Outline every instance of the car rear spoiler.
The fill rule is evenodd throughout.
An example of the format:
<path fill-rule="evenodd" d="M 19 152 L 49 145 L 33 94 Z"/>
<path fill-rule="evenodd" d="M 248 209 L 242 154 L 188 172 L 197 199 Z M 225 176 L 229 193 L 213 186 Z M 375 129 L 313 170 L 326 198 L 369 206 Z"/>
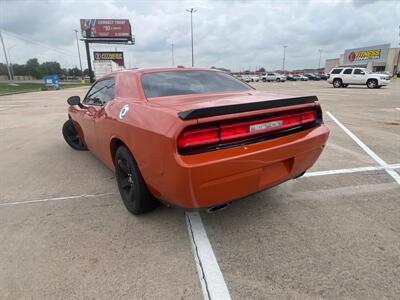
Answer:
<path fill-rule="evenodd" d="M 319 99 L 315 96 L 306 96 L 304 97 L 299 97 L 280 99 L 263 101 L 261 102 L 255 102 L 245 103 L 230 105 L 192 109 L 180 112 L 178 114 L 179 117 L 184 120 L 207 117 L 230 114 L 266 109 L 279 107 L 296 105 L 316 102 Z"/>

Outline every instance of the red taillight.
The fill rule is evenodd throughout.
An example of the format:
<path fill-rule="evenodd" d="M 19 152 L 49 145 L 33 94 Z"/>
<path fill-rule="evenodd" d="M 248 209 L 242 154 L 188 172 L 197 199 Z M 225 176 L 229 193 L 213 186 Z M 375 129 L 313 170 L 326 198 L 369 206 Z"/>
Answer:
<path fill-rule="evenodd" d="M 191 130 L 184 131 L 180 136 L 178 142 L 179 147 L 181 148 L 185 148 L 198 146 L 208 144 L 212 144 L 218 142 L 219 140 L 218 136 L 219 132 L 219 128 L 216 126 L 214 127 L 206 128 Z"/>
<path fill-rule="evenodd" d="M 193 129 L 185 129 L 178 138 L 178 145 L 180 149 L 190 148 L 198 146 L 210 145 L 238 139 L 250 137 L 271 132 L 274 132 L 302 125 L 308 123 L 315 122 L 318 118 L 317 112 L 314 110 L 304 110 L 302 111 L 294 111 L 283 113 L 278 116 L 260 118 L 251 120 L 231 122 L 218 124 L 213 126 Z"/>
<path fill-rule="evenodd" d="M 306 123 L 313 122 L 317 120 L 317 113 L 314 111 L 307 111 L 302 114 L 301 115 L 301 120 L 303 124 Z"/>

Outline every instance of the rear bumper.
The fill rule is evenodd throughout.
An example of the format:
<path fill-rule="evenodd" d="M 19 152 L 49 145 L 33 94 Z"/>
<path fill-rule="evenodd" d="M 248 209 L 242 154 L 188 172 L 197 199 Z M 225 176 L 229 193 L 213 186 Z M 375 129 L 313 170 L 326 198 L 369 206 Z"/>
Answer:
<path fill-rule="evenodd" d="M 171 159 L 167 159 L 165 167 L 168 171 L 162 181 L 162 186 L 156 187 L 158 195 L 164 200 L 172 204 L 186 208 L 197 208 L 208 207 L 234 200 L 265 189 L 293 178 L 310 168 L 318 158 L 324 147 L 330 131 L 325 125 L 278 138 L 257 143 L 198 154 L 182 156 L 176 153 Z"/>

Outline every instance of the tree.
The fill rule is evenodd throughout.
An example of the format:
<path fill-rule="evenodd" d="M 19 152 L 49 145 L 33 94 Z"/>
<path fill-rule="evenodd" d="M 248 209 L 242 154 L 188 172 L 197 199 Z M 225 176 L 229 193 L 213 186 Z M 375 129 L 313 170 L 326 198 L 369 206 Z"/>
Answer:
<path fill-rule="evenodd" d="M 47 75 L 55 75 L 53 74 L 60 76 L 62 75 L 62 70 L 60 64 L 57 62 L 45 62 L 39 66 L 39 74 L 40 78 Z"/>
<path fill-rule="evenodd" d="M 40 74 L 39 67 L 40 66 L 37 58 L 30 58 L 26 63 L 26 70 L 27 74 L 25 75 L 29 75 L 33 77 L 38 79 L 40 78 Z"/>
<path fill-rule="evenodd" d="M 259 70 L 259 72 L 263 73 L 267 72 L 266 71 L 264 67 L 261 67 Z"/>

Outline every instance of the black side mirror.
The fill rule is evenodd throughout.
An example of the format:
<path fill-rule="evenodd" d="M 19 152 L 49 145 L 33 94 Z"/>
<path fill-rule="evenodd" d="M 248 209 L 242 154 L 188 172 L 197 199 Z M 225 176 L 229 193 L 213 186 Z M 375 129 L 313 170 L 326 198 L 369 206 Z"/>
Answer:
<path fill-rule="evenodd" d="M 79 96 L 72 96 L 67 99 L 67 103 L 71 106 L 77 105 L 78 106 L 82 108 L 84 106 L 81 104 L 81 100 Z"/>

